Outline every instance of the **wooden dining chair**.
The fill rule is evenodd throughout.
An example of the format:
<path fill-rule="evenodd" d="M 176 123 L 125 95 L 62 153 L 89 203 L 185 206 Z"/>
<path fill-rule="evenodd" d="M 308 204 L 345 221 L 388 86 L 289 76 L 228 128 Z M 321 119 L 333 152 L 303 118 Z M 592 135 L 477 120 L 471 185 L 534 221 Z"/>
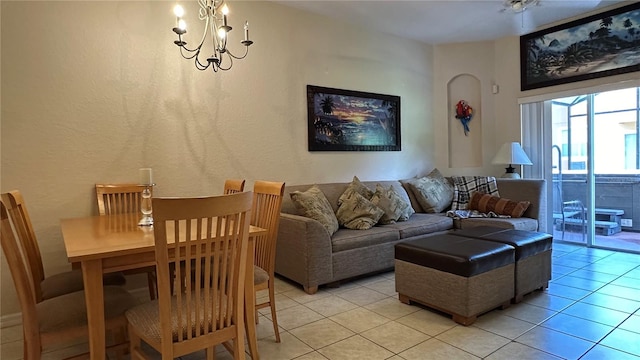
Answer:
<path fill-rule="evenodd" d="M 224 194 L 231 194 L 235 193 L 242 192 L 244 191 L 245 181 L 244 179 L 228 179 L 225 181 L 224 188 Z"/>
<path fill-rule="evenodd" d="M 27 263 L 28 255 L 24 253 L 16 238 L 4 201 L 0 205 L 0 239 L 2 250 L 6 258 L 20 304 L 22 317 L 24 359 L 37 360 L 41 358 L 42 351 L 54 347 L 59 348 L 61 344 L 78 338 L 87 337 L 88 332 L 87 321 L 87 316 L 84 291 L 73 292 L 38 302 L 37 297 L 31 282 L 33 267 Z M 113 331 L 115 343 L 110 345 L 107 349 L 126 349 L 126 320 L 124 316 L 125 311 L 137 304 L 135 297 L 119 286 L 105 286 L 104 290 L 106 331 Z"/>
<path fill-rule="evenodd" d="M 20 191 L 14 190 L 0 195 L 1 201 L 7 210 L 10 220 L 17 235 L 26 262 L 30 268 L 31 280 L 36 303 L 48 299 L 85 289 L 84 286 L 81 269 L 77 269 L 46 276 L 39 246 L 24 199 Z M 111 273 L 103 275 L 103 281 L 104 285 L 124 285 L 127 281 L 122 273 Z"/>
<path fill-rule="evenodd" d="M 268 300 L 260 303 L 256 303 L 256 311 L 261 308 L 270 307 L 276 342 L 280 343 L 280 336 L 277 321 L 275 302 L 275 293 L 274 282 L 276 246 L 282 201 L 285 186 L 284 182 L 257 181 L 254 183 L 253 196 L 253 204 L 251 216 L 252 217 L 251 224 L 263 228 L 267 229 L 267 234 L 255 238 L 254 284 L 256 292 L 263 290 L 268 290 Z"/>
<path fill-rule="evenodd" d="M 244 291 L 248 249 L 248 241 L 252 192 L 201 198 L 153 198 L 155 250 L 158 279 L 158 299 L 138 306 L 127 311 L 128 327 L 131 344 L 130 349 L 132 359 L 146 359 L 145 353 L 141 346 L 141 340 L 160 352 L 164 360 L 206 349 L 208 359 L 214 359 L 214 345 L 232 341 L 232 352 L 235 359 L 245 359 L 244 328 Z M 171 293 L 172 269 L 171 264 L 178 261 L 184 264 L 184 270 L 181 265 L 175 267 L 176 279 L 183 279 L 182 291 Z"/>
<path fill-rule="evenodd" d="M 141 213 L 141 208 L 142 192 L 146 187 L 138 184 L 95 184 L 99 215 L 113 215 L 127 213 Z M 129 269 L 122 272 L 126 275 L 146 274 L 147 278 L 150 300 L 156 299 L 157 290 L 155 266 L 146 266 L 146 267 L 135 269 Z"/>

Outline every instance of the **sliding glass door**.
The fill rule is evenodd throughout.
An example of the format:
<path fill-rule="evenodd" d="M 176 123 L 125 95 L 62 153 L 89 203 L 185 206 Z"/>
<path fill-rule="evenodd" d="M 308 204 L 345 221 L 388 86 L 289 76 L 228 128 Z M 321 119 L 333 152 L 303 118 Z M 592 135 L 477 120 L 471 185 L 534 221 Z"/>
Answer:
<path fill-rule="evenodd" d="M 548 219 L 547 232 L 554 234 L 554 239 L 593 246 L 640 252 L 640 159 L 638 155 L 640 137 L 638 137 L 640 122 L 640 87 L 558 98 L 540 103 L 523 105 L 523 142 L 526 150 L 531 150 L 533 157 L 542 164 L 539 174 L 548 181 L 549 208 L 553 210 Z M 525 134 L 532 129 L 538 134 L 531 136 Z M 537 107 L 545 110 L 536 112 L 529 111 Z"/>

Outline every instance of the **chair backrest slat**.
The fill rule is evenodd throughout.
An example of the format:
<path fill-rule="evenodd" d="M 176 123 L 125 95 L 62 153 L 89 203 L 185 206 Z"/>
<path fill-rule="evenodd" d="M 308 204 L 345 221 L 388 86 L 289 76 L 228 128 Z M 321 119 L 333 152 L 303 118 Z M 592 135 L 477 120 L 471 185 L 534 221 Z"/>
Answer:
<path fill-rule="evenodd" d="M 44 280 L 45 276 L 41 254 L 37 240 L 25 202 L 21 192 L 16 190 L 1 194 L 1 197 L 12 223 L 23 253 L 29 272 L 36 300 L 39 303 L 42 299 L 42 292 L 40 283 Z"/>
<path fill-rule="evenodd" d="M 154 218 L 154 230 L 160 316 L 161 323 L 171 323 L 171 313 L 175 311 L 179 329 L 193 329 L 181 331 L 173 335 L 170 327 L 162 327 L 162 341 L 175 341 L 180 342 L 208 335 L 219 330 L 243 324 L 243 304 L 250 216 L 253 194 L 248 192 L 203 198 L 153 198 Z M 171 297 L 170 282 L 174 277 L 170 276 L 170 252 L 175 255 L 174 261 L 184 266 L 175 266 L 175 279 L 183 282 L 175 287 L 175 293 Z"/>
<path fill-rule="evenodd" d="M 231 194 L 241 192 L 245 191 L 244 190 L 245 180 L 241 179 L 228 179 L 225 181 L 224 188 L 224 194 Z"/>
<path fill-rule="evenodd" d="M 140 212 L 141 201 L 142 193 L 145 188 L 145 186 L 137 184 L 95 184 L 99 215 L 133 213 Z M 153 187 L 151 187 L 151 192 L 153 191 Z"/>
<path fill-rule="evenodd" d="M 263 269 L 273 276 L 275 269 L 276 242 L 278 233 L 280 214 L 285 185 L 285 182 L 279 182 L 261 181 L 259 180 L 254 183 L 254 196 L 251 216 L 252 216 L 251 224 L 260 227 L 267 229 L 267 234 L 256 238 L 255 241 L 255 264 Z"/>
<path fill-rule="evenodd" d="M 23 335 L 25 344 L 29 343 L 33 346 L 24 346 L 25 352 L 29 349 L 40 349 L 41 345 L 36 307 L 36 295 L 33 287 L 29 268 L 25 260 L 27 254 L 22 254 L 22 249 L 15 236 L 11 222 L 9 220 L 9 216 L 3 200 L 0 204 L 0 242 L 8 264 L 20 303 L 22 315 Z M 25 354 L 25 358 L 29 358 L 36 355 Z"/>

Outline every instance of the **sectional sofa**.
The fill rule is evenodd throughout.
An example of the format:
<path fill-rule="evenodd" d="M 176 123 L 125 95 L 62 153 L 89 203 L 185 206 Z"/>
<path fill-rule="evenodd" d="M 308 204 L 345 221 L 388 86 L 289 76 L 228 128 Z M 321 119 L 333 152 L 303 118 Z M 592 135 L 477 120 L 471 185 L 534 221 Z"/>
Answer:
<path fill-rule="evenodd" d="M 327 284 L 339 284 L 340 281 L 363 275 L 392 269 L 394 265 L 394 245 L 399 242 L 447 232 L 453 229 L 462 229 L 484 225 L 532 231 L 545 231 L 544 223 L 546 216 L 546 188 L 544 180 L 517 179 L 496 179 L 500 197 L 518 201 L 529 201 L 530 205 L 521 217 L 515 218 L 455 218 L 447 215 L 445 211 L 438 213 L 425 213 L 406 181 L 363 181 L 362 183 L 373 191 L 378 183 L 386 188 L 392 186 L 396 193 L 410 203 L 415 212 L 408 220 L 386 225 L 378 225 L 366 230 L 356 230 L 340 228 L 332 236 L 319 221 L 301 215 L 289 195 L 294 192 L 304 192 L 314 184 L 286 186 L 281 212 L 277 244 L 275 272 L 301 285 L 306 293 L 312 294 L 317 292 L 319 286 Z M 317 184 L 335 212 L 338 210 L 338 200 L 348 187 L 350 182 Z"/>

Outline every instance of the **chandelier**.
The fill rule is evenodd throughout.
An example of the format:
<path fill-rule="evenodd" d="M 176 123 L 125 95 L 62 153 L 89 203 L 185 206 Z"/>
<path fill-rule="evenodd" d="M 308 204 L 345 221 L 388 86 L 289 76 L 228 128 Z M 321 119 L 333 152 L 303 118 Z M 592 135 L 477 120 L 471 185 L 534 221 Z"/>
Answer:
<path fill-rule="evenodd" d="M 195 66 L 199 70 L 205 70 L 210 67 L 215 73 L 219 70 L 225 71 L 231 69 L 234 59 L 242 59 L 247 56 L 249 46 L 254 43 L 249 38 L 248 21 L 244 25 L 244 39 L 240 43 L 246 47 L 243 56 L 235 56 L 227 47 L 227 43 L 232 27 L 228 25 L 228 21 L 227 16 L 229 12 L 228 6 L 224 4 L 224 0 L 197 0 L 200 6 L 199 13 L 199 19 L 205 22 L 204 32 L 200 41 L 196 47 L 191 49 L 186 46 L 187 42 L 183 40 L 183 35 L 187 33 L 186 24 L 182 17 L 184 16 L 184 9 L 179 5 L 174 6 L 174 13 L 177 18 L 177 26 L 172 29 L 178 36 L 178 40 L 173 42 L 180 48 L 181 56 L 186 59 L 194 59 Z M 212 47 L 212 54 L 203 61 L 200 56 L 208 36 L 209 36 Z"/>
<path fill-rule="evenodd" d="M 540 0 L 504 0 L 504 10 L 510 10 L 515 13 L 519 13 L 523 12 L 530 6 L 536 5 L 538 4 Z"/>

